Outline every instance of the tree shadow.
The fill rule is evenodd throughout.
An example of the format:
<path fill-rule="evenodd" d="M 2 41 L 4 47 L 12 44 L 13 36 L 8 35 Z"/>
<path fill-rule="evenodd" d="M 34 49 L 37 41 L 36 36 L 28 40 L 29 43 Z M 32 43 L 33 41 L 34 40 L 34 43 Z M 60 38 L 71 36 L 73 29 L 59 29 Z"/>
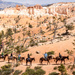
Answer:
<path fill-rule="evenodd" d="M 57 63 L 59 64 L 51 64 L 54 65 L 62 65 L 60 64 L 68 65 L 72 63 L 64 63 L 66 64 L 62 63 Z"/>
<path fill-rule="evenodd" d="M 29 64 L 30 65 L 23 65 L 26 66 L 33 66 Z"/>
<path fill-rule="evenodd" d="M 0 62 L 4 62 L 4 60 L 0 61 Z"/>
<path fill-rule="evenodd" d="M 46 64 L 36 64 L 39 65 L 48 65 Z"/>

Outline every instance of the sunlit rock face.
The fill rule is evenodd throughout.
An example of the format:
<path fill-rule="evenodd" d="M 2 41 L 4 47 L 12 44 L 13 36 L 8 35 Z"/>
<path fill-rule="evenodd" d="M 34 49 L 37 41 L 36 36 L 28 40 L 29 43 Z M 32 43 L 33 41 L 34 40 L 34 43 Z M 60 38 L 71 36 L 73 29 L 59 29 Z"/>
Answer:
<path fill-rule="evenodd" d="M 42 6 L 37 4 L 37 5 L 34 6 L 34 8 L 39 9 L 43 9 L 43 7 Z"/>
<path fill-rule="evenodd" d="M 5 9 L 0 11 L 0 14 L 11 15 L 22 15 L 31 16 L 31 15 L 35 16 L 39 16 L 42 15 L 40 16 L 49 15 L 63 15 L 61 14 L 65 15 L 69 16 L 67 15 L 71 16 L 75 16 L 75 12 L 74 14 L 75 10 L 75 3 L 57 3 L 55 4 L 54 4 L 50 6 L 46 7 L 41 7 L 43 6 L 39 5 L 38 4 L 30 7 L 26 7 L 23 5 L 16 5 L 16 7 L 11 8 L 13 7 L 7 8 Z M 0 1 L 1 1 L 2 0 L 0 0 Z"/>

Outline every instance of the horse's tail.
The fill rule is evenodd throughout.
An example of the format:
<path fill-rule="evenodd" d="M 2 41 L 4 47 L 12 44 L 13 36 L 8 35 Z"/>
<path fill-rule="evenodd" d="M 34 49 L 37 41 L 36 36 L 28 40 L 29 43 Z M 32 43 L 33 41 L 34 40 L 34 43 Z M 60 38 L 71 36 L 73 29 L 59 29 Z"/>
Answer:
<path fill-rule="evenodd" d="M 40 64 L 41 63 L 41 59 L 39 59 Z"/>
<path fill-rule="evenodd" d="M 25 61 L 25 58 L 24 59 Z"/>
<path fill-rule="evenodd" d="M 55 60 L 57 59 L 53 58 L 55 62 Z"/>

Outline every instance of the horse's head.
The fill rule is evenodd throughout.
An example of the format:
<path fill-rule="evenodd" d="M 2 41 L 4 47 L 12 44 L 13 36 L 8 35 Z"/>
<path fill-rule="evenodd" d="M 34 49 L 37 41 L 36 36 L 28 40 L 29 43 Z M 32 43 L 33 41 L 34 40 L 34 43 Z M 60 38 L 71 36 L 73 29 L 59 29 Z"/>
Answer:
<path fill-rule="evenodd" d="M 67 56 L 68 61 L 69 60 L 69 56 Z"/>
<path fill-rule="evenodd" d="M 5 57 L 9 55 L 7 54 L 4 55 Z"/>
<path fill-rule="evenodd" d="M 13 57 L 13 58 L 17 60 L 17 57 Z"/>
<path fill-rule="evenodd" d="M 32 59 L 35 61 L 35 58 Z"/>
<path fill-rule="evenodd" d="M 25 60 L 25 57 L 22 58 Z"/>
<path fill-rule="evenodd" d="M 49 59 L 52 59 L 52 56 L 48 56 Z"/>

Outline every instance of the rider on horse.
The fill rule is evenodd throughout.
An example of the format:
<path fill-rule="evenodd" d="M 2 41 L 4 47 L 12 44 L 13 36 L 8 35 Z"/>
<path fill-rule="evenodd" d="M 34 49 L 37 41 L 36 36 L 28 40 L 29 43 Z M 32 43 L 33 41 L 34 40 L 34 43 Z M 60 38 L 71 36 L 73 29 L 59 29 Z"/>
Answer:
<path fill-rule="evenodd" d="M 59 56 L 61 60 L 62 56 L 59 52 Z"/>
<path fill-rule="evenodd" d="M 21 55 L 19 53 L 18 58 L 19 61 L 21 56 Z"/>
<path fill-rule="evenodd" d="M 2 52 L 1 56 L 2 54 L 2 59 L 4 57 L 4 53 Z"/>
<path fill-rule="evenodd" d="M 28 52 L 28 60 L 30 60 L 30 56 Z"/>
<path fill-rule="evenodd" d="M 12 59 L 13 55 L 11 52 L 10 58 Z"/>
<path fill-rule="evenodd" d="M 45 51 L 44 58 L 47 60 L 48 55 Z"/>

